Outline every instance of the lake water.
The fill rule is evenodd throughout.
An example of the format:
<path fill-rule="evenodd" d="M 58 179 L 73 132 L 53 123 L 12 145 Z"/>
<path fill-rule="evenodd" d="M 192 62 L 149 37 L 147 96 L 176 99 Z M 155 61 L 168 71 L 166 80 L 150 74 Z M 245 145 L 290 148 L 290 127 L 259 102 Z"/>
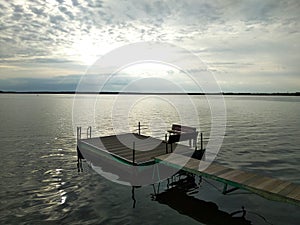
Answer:
<path fill-rule="evenodd" d="M 77 156 L 72 114 L 74 95 L 28 95 L 0 94 L 0 147 L 1 155 L 0 224 L 150 224 L 228 224 L 228 214 L 241 210 L 243 206 L 246 211 L 245 219 L 251 224 L 300 224 L 300 208 L 290 204 L 272 201 L 244 191 L 239 191 L 223 196 L 218 189 L 222 189 L 221 185 L 207 179 L 201 183 L 197 193 L 190 194 L 190 201 L 171 207 L 161 201 L 153 201 L 150 195 L 154 192 L 151 185 L 135 189 L 136 205 L 133 209 L 132 191 L 131 187 L 120 185 L 103 178 L 84 163 L 84 173 L 78 173 L 76 164 Z M 300 137 L 300 97 L 227 96 L 224 98 L 227 112 L 226 121 L 226 132 L 222 146 L 215 160 L 229 167 L 250 171 L 285 180 L 300 183 Z M 122 111 L 132 96 L 127 96 L 120 100 L 121 104 L 116 104 L 116 96 L 104 95 L 94 104 L 95 114 L 91 122 L 88 111 L 85 107 L 77 114 L 76 122 L 84 128 L 93 124 L 93 135 L 104 135 L 114 133 L 115 120 L 120 121 L 126 120 L 129 128 L 133 130 L 138 121 L 146 125 L 142 132 L 161 138 L 165 137 L 162 130 L 170 127 L 172 123 L 179 121 L 175 108 L 158 98 L 150 97 L 138 102 L 130 108 L 129 114 Z M 210 110 L 204 96 L 192 96 L 201 115 L 198 123 L 194 124 L 194 118 L 190 117 L 185 118 L 190 125 L 199 126 L 205 137 L 209 137 L 211 124 Z M 94 97 L 84 95 L 79 97 L 88 102 Z M 191 213 L 184 210 L 192 206 L 196 209 Z M 160 188 L 162 193 L 166 186 L 165 181 Z M 183 109 L 186 101 L 180 101 Z M 183 96 L 172 96 L 178 100 Z M 112 113 L 111 105 L 116 105 Z M 243 221 L 235 224 L 248 224 Z M 180 200 L 180 196 L 172 195 Z M 229 220 L 233 224 L 235 220 Z"/>

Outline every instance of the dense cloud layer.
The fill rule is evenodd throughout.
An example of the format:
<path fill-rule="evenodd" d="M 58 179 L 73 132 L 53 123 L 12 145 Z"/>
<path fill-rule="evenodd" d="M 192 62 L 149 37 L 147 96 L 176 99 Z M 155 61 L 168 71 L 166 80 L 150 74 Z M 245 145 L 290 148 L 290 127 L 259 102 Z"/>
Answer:
<path fill-rule="evenodd" d="M 13 0 L 0 2 L 0 76 L 2 89 L 25 89 L 17 81 L 24 84 L 24 80 L 33 79 L 37 81 L 55 81 L 57 76 L 65 76 L 84 73 L 87 66 L 91 64 L 99 57 L 113 49 L 122 45 L 142 41 L 156 41 L 172 43 L 189 50 L 201 58 L 215 74 L 221 87 L 226 91 L 296 91 L 300 89 L 299 67 L 300 49 L 299 43 L 300 37 L 300 0 L 282 0 L 248 1 L 226 0 L 206 1 L 202 0 L 178 1 L 173 0 L 161 1 L 144 1 L 138 0 L 124 1 L 112 0 L 108 1 L 86 0 L 39 0 L 23 1 Z M 14 85 L 6 86 L 9 82 L 13 81 Z"/>

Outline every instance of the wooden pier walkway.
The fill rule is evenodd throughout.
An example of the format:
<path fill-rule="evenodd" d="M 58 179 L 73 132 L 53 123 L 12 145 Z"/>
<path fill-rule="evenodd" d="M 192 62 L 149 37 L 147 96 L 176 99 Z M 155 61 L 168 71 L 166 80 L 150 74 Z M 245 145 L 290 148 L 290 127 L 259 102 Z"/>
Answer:
<path fill-rule="evenodd" d="M 239 170 L 233 169 L 214 163 L 208 164 L 208 162 L 198 160 L 181 155 L 175 154 L 166 154 L 161 156 L 155 157 L 156 162 L 189 172 L 195 174 L 215 180 L 223 183 L 224 185 L 223 193 L 225 194 L 237 189 L 243 189 L 257 194 L 269 199 L 274 200 L 292 203 L 300 206 L 300 185 L 285 181 L 263 176 L 256 174 Z M 232 186 L 233 188 L 228 190 L 226 186 Z"/>

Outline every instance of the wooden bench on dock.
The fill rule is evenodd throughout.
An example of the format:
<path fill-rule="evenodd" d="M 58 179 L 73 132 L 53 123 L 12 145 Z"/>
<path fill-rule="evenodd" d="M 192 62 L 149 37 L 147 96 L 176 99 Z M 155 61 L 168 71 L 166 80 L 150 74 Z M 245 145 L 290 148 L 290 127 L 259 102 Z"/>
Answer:
<path fill-rule="evenodd" d="M 192 127 L 179 125 L 177 124 L 173 124 L 171 130 L 168 130 L 169 136 L 170 137 L 166 138 L 167 146 L 166 150 L 168 153 L 168 144 L 172 145 L 171 146 L 171 153 L 173 150 L 173 143 L 189 140 L 189 147 L 196 146 L 196 145 L 198 133 L 196 129 L 197 128 Z M 192 142 L 193 140 L 193 144 Z"/>

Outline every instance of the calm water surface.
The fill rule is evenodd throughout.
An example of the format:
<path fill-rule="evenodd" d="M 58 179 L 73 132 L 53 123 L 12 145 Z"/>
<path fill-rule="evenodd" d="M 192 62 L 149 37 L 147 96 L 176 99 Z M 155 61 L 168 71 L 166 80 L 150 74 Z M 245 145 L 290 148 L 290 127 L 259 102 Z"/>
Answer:
<path fill-rule="evenodd" d="M 271 201 L 246 192 L 240 191 L 224 196 L 217 190 L 222 188 L 220 184 L 207 180 L 201 183 L 199 192 L 190 195 L 198 205 L 197 216 L 190 216 L 179 208 L 173 208 L 152 199 L 153 190 L 151 186 L 143 187 L 135 190 L 136 207 L 132 208 L 131 188 L 113 183 L 100 176 L 84 163 L 84 173 L 78 174 L 76 164 L 76 141 L 73 132 L 72 117 L 73 95 L 7 95 L 1 94 L 0 99 L 0 147 L 1 155 L 0 224 L 148 224 L 223 224 L 208 216 L 201 217 L 201 214 L 216 213 L 222 222 L 222 216 L 245 208 L 247 220 L 254 224 L 300 224 L 300 208 L 289 204 Z M 232 97 L 226 96 L 227 122 L 225 139 L 216 160 L 225 165 L 290 181 L 300 183 L 300 147 L 300 97 Z M 117 112 L 117 116 L 124 119 L 129 118 L 129 125 L 133 128 L 138 120 L 152 129 L 143 130 L 144 133 L 163 138 L 162 131 L 174 122 L 178 121 L 178 117 L 170 105 L 152 97 L 145 101 L 138 102 L 131 110 L 129 115 L 123 114 L 121 107 Z M 94 135 L 102 135 L 114 133 L 110 105 L 114 103 L 116 96 L 102 96 L 101 104 L 95 106 L 100 112 L 93 119 L 95 124 Z M 209 136 L 210 124 L 210 113 L 204 96 L 193 96 L 201 116 L 199 124 L 189 124 L 200 127 L 205 136 Z M 91 125 L 86 113 L 83 109 L 80 123 L 84 127 Z M 162 121 L 161 126 L 151 126 L 151 120 L 155 117 Z M 81 96 L 89 102 L 90 96 Z M 161 189 L 167 186 L 163 183 Z"/>

